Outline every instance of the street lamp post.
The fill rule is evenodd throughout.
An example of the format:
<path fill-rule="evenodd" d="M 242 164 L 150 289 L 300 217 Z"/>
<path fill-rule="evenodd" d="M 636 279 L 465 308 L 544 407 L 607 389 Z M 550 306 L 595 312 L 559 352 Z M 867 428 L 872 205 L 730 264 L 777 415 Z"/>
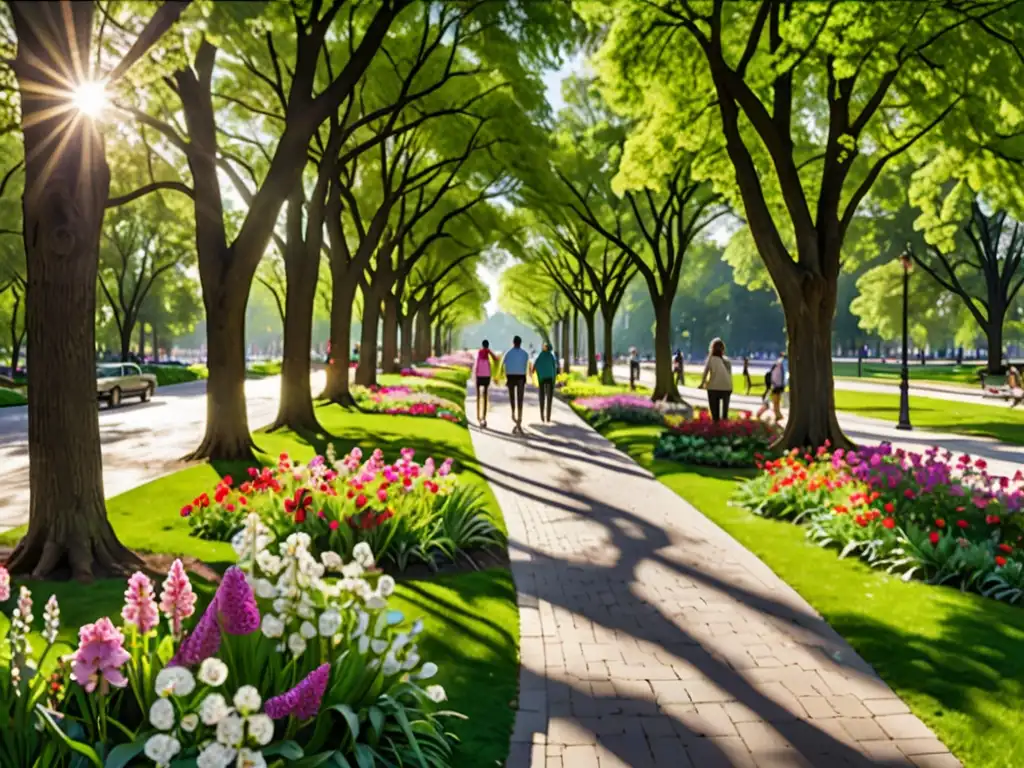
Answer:
<path fill-rule="evenodd" d="M 912 430 L 909 414 L 909 379 L 908 356 L 908 297 L 909 279 L 913 264 L 909 243 L 899 258 L 903 273 L 902 332 L 903 330 L 899 420 L 896 428 L 900 430 Z"/>

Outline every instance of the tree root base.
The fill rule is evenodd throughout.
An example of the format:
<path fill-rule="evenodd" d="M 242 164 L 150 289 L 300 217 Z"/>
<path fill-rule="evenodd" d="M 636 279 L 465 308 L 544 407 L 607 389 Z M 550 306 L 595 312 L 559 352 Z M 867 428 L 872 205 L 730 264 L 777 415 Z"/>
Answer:
<path fill-rule="evenodd" d="M 38 580 L 75 580 L 82 583 L 92 583 L 96 578 L 123 577 L 142 567 L 143 561 L 118 541 L 108 524 L 107 530 L 99 532 L 90 539 L 76 541 L 72 544 L 66 544 L 54 538 L 49 538 L 47 532 L 27 534 L 18 544 L 5 564 L 10 573 Z"/>

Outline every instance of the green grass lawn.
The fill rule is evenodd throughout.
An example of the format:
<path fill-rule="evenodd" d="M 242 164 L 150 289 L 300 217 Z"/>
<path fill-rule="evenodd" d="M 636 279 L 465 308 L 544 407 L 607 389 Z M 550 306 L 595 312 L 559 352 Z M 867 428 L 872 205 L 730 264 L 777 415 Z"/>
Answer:
<path fill-rule="evenodd" d="M 923 366 L 911 361 L 908 368 L 911 381 L 948 384 L 972 388 L 980 388 L 978 374 L 985 366 L 975 362 L 962 365 L 950 364 L 928 364 Z M 862 363 L 861 378 L 894 383 L 899 383 L 901 365 L 866 361 Z M 833 362 L 833 374 L 837 377 L 858 378 L 857 362 Z"/>
<path fill-rule="evenodd" d="M 7 388 L 0 387 L 0 408 L 4 407 L 17 406 L 26 404 L 27 400 L 23 394 L 16 390 Z"/>
<path fill-rule="evenodd" d="M 835 552 L 815 546 L 805 538 L 803 529 L 788 522 L 764 519 L 726 503 L 743 473 L 692 467 L 654 459 L 651 452 L 660 429 L 619 424 L 606 426 L 605 435 L 765 562 L 779 576 L 798 591 L 875 669 L 968 768 L 1003 768 L 1024 765 L 1024 681 L 1024 610 L 953 589 L 898 580 L 854 560 L 840 560 Z"/>
<path fill-rule="evenodd" d="M 439 664 L 438 682 L 447 688 L 450 708 L 472 716 L 466 721 L 453 721 L 450 729 L 462 739 L 454 762 L 461 767 L 502 765 L 508 750 L 518 683 L 518 618 L 514 586 L 508 569 L 494 568 L 478 572 L 450 574 L 430 579 L 400 580 L 396 606 L 411 619 L 422 616 L 429 631 L 422 642 L 422 657 Z M 340 455 L 357 445 L 367 454 L 379 446 L 390 461 L 403 446 L 415 449 L 420 461 L 430 454 L 439 461 L 451 456 L 464 482 L 480 486 L 492 516 L 503 532 L 506 528 L 499 507 L 477 464 L 468 429 L 439 419 L 367 414 L 333 405 L 317 406 L 317 414 L 326 433 L 305 436 L 288 431 L 254 434 L 261 460 L 274 463 L 283 451 L 302 461 L 324 451 L 331 441 Z M 134 550 L 197 557 L 221 571 L 235 560 L 229 544 L 191 538 L 179 509 L 202 491 L 210 491 L 223 473 L 242 478 L 246 465 L 202 464 L 156 480 L 108 500 L 108 515 L 122 542 Z M 71 642 L 78 625 L 108 614 L 116 619 L 123 601 L 124 581 L 102 580 L 85 588 L 75 583 L 37 583 L 32 585 L 39 609 L 51 591 L 58 594 L 65 623 L 64 638 Z M 22 528 L 0 535 L 0 545 L 13 545 L 23 532 Z M 7 621 L 0 615 L 0 635 Z"/>
<path fill-rule="evenodd" d="M 156 376 L 158 386 L 164 386 L 194 381 L 208 378 L 209 374 L 207 367 L 203 365 L 179 366 L 152 364 L 142 366 L 143 372 L 152 374 Z"/>

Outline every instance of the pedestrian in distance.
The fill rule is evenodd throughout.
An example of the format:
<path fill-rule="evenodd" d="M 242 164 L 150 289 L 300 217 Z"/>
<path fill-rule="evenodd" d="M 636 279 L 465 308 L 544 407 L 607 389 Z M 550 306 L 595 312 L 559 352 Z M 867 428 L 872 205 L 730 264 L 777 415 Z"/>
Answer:
<path fill-rule="evenodd" d="M 1014 408 L 1024 402 L 1024 386 L 1022 386 L 1022 380 L 1020 372 L 1016 366 L 1010 365 L 1007 370 L 1006 379 L 1006 385 L 1009 391 L 1011 398 L 1010 409 Z"/>
<path fill-rule="evenodd" d="M 719 338 L 714 338 L 709 347 L 709 353 L 700 384 L 700 388 L 706 389 L 710 411 L 713 421 L 719 421 L 728 418 L 728 409 L 733 387 L 731 362 L 725 355 L 725 343 Z"/>
<path fill-rule="evenodd" d="M 510 400 L 514 425 L 512 434 L 523 434 L 522 425 L 522 411 L 529 360 L 528 353 L 521 347 L 522 339 L 516 335 L 513 340 L 513 347 L 505 352 L 501 362 L 505 374 Z"/>
<path fill-rule="evenodd" d="M 485 429 L 487 425 L 486 421 L 488 408 L 489 390 L 493 373 L 492 364 L 498 364 L 498 358 L 490 348 L 489 341 L 484 339 L 477 353 L 474 369 L 474 374 L 476 378 L 477 398 L 477 419 L 480 426 Z"/>
<path fill-rule="evenodd" d="M 742 373 L 745 384 L 745 394 L 749 395 L 752 388 L 752 382 L 749 369 L 749 359 L 745 355 L 743 358 L 743 368 Z"/>
<path fill-rule="evenodd" d="M 541 419 L 542 423 L 549 423 L 551 419 L 551 413 L 555 380 L 557 369 L 557 362 L 551 350 L 550 344 L 544 343 L 541 350 L 531 364 L 531 371 L 536 377 L 539 391 Z"/>
<path fill-rule="evenodd" d="M 765 392 L 762 405 L 757 413 L 758 420 L 769 409 L 769 401 L 773 407 L 776 424 L 781 425 L 783 418 L 781 407 L 782 397 L 785 391 L 787 378 L 786 365 L 786 353 L 782 352 L 779 357 L 765 375 Z"/>
<path fill-rule="evenodd" d="M 685 380 L 684 359 L 681 350 L 677 349 L 673 361 L 673 368 L 676 380 L 676 384 L 679 388 L 685 386 Z"/>
<path fill-rule="evenodd" d="M 635 391 L 637 382 L 640 376 L 640 361 L 637 349 L 634 347 L 630 347 L 629 368 L 630 390 Z"/>

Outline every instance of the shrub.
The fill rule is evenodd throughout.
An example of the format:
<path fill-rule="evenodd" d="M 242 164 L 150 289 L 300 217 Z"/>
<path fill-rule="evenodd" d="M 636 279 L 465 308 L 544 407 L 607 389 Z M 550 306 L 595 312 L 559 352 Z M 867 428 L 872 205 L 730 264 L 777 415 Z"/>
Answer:
<path fill-rule="evenodd" d="M 778 459 L 765 461 L 759 476 L 741 486 L 734 501 L 757 514 L 807 524 L 808 536 L 820 545 L 836 547 L 842 556 L 856 555 L 872 565 L 900 575 L 905 579 L 920 578 L 934 584 L 950 584 L 1014 603 L 1021 599 L 1024 530 L 1020 512 L 1024 499 L 1024 475 L 1020 471 L 1012 478 L 989 475 L 986 462 L 964 454 L 954 460 L 953 454 L 933 446 L 922 454 L 897 450 L 887 443 L 854 451 L 819 449 L 814 455 L 791 452 Z"/>
<path fill-rule="evenodd" d="M 230 567 L 209 606 L 196 618 L 196 599 L 180 560 L 173 563 L 158 600 L 154 584 L 141 572 L 129 578 L 120 628 L 106 617 L 80 628 L 78 650 L 50 676 L 42 671 L 59 629 L 59 607 L 52 595 L 44 612 L 45 650 L 37 660 L 25 638 L 33 623 L 31 593 L 22 586 L 7 641 L 12 653 L 10 666 L 0 669 L 0 710 L 3 714 L 0 764 L 61 766 L 188 765 L 213 766 L 282 764 L 382 766 L 413 763 L 452 766 L 452 738 L 445 732 L 442 718 L 455 714 L 437 710 L 446 697 L 442 687 L 426 683 L 438 668 L 420 657 L 417 643 L 423 622 L 405 625 L 403 615 L 387 608 L 395 580 L 376 571 L 372 552 L 363 544 L 347 564 L 333 552 L 313 557 L 308 536 L 300 532 L 273 546 L 257 515 L 249 515 L 235 546 L 241 567 Z"/>
<path fill-rule="evenodd" d="M 654 451 L 656 457 L 688 464 L 727 467 L 753 467 L 770 452 L 770 447 L 777 434 L 777 430 L 746 413 L 738 419 L 713 421 L 707 411 L 701 410 L 699 418 L 673 423 L 659 438 Z"/>
<path fill-rule="evenodd" d="M 293 462 L 287 454 L 282 454 L 276 468 L 249 469 L 250 478 L 235 489 L 229 476 L 222 479 L 211 496 L 205 492 L 181 510 L 196 537 L 230 541 L 242 528 L 247 512 L 256 513 L 277 541 L 299 531 L 311 537 L 314 552 L 333 552 L 348 558 L 361 542 L 369 545 L 382 559 L 401 571 L 414 561 L 436 568 L 440 562 L 454 561 L 469 550 L 502 546 L 505 538 L 489 517 L 481 494 L 462 487 L 449 459 L 438 467 L 430 457 L 418 465 L 411 449 L 403 449 L 400 459 L 388 465 L 379 449 L 364 463 L 358 447 L 338 461 L 329 447 L 327 457 L 316 457 L 306 466 Z"/>
<path fill-rule="evenodd" d="M 597 426 L 614 421 L 620 421 L 632 424 L 646 424 L 663 425 L 668 415 L 687 415 L 691 412 L 688 405 L 652 401 L 649 397 L 637 394 L 616 394 L 581 397 L 572 401 L 571 406 L 589 421 Z"/>
<path fill-rule="evenodd" d="M 143 372 L 152 374 L 156 376 L 158 386 L 164 386 L 190 382 L 208 378 L 208 369 L 202 365 L 183 366 L 171 365 L 148 364 L 141 367 Z"/>
<path fill-rule="evenodd" d="M 464 411 L 453 403 L 437 395 L 409 386 L 402 385 L 389 387 L 368 387 L 355 386 L 351 388 L 358 408 L 365 411 L 393 415 L 403 415 L 436 418 L 460 424 L 465 424 Z"/>

